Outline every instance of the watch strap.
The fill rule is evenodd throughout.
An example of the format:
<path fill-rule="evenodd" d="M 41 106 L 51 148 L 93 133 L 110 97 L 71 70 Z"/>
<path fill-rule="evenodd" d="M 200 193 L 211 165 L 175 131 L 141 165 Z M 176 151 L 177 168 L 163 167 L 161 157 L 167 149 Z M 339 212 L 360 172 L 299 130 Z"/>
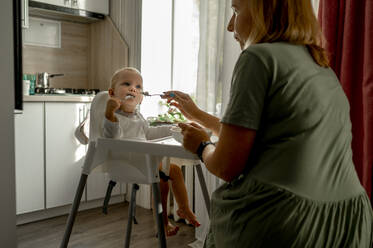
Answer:
<path fill-rule="evenodd" d="M 214 145 L 214 143 L 210 141 L 202 141 L 199 146 L 196 153 L 202 162 L 204 162 L 202 156 L 204 150 L 206 146 L 211 144 Z"/>

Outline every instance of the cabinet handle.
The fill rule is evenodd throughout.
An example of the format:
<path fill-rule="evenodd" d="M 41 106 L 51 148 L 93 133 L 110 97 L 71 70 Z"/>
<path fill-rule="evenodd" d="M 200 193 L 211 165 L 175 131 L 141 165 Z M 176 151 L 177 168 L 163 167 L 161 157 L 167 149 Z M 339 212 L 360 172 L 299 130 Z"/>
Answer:
<path fill-rule="evenodd" d="M 72 0 L 72 5 L 74 6 L 78 6 L 78 0 Z"/>
<path fill-rule="evenodd" d="M 86 108 L 86 112 L 85 117 L 89 115 L 90 113 L 90 108 L 88 105 Z"/>
<path fill-rule="evenodd" d="M 82 121 L 82 107 L 79 107 L 79 125 Z"/>
<path fill-rule="evenodd" d="M 24 14 L 24 26 L 25 28 L 29 28 L 29 5 L 28 7 L 29 3 L 29 0 L 24 0 L 24 10 L 23 8 Z"/>

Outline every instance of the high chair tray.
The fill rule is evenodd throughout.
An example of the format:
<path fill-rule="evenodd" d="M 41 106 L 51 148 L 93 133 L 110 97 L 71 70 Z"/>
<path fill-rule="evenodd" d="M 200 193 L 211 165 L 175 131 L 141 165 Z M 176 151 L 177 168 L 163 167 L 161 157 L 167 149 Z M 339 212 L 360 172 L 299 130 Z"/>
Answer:
<path fill-rule="evenodd" d="M 184 149 L 181 144 L 176 141 L 170 136 L 165 138 L 154 140 L 149 141 L 137 140 L 122 140 L 107 138 L 98 138 L 96 146 L 105 147 L 113 151 L 124 151 L 129 152 L 144 153 L 157 156 L 170 157 L 174 157 L 187 159 L 194 160 L 199 160 L 198 156 Z"/>

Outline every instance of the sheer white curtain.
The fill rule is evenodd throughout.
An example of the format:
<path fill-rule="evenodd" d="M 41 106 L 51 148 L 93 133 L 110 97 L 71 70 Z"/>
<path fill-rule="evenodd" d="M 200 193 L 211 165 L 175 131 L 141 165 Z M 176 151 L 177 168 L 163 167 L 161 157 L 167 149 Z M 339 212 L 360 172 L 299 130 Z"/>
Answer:
<path fill-rule="evenodd" d="M 195 97 L 197 76 L 198 61 L 199 33 L 199 0 L 174 0 L 174 4 L 173 9 L 174 9 L 173 20 L 173 47 L 172 76 L 172 83 L 171 88 L 175 90 L 180 90 Z"/>
<path fill-rule="evenodd" d="M 224 43 L 225 23 L 225 17 L 227 2 L 226 0 L 199 0 L 199 41 L 198 64 L 197 80 L 196 99 L 198 106 L 205 111 L 215 115 L 220 116 L 221 110 L 223 84 L 222 80 Z M 200 228 L 196 228 L 196 239 L 203 241 L 208 232 L 209 220 L 202 196 L 198 180 L 195 180 L 195 207 L 196 215 L 201 224 Z M 210 196 L 213 191 L 217 188 L 220 183 L 219 179 L 211 174 L 203 167 L 203 171 Z"/>
<path fill-rule="evenodd" d="M 318 16 L 318 12 L 319 4 L 320 0 L 312 0 L 312 4 L 314 9 L 314 11 L 316 15 L 317 18 Z"/>
<path fill-rule="evenodd" d="M 221 76 L 223 61 L 223 56 L 225 25 L 225 13 L 227 1 L 225 0 L 201 0 L 199 4 L 199 20 L 200 36 L 198 60 L 197 89 L 196 93 L 197 95 L 197 104 L 204 110 L 213 114 L 219 114 L 219 106 L 217 109 L 217 104 L 221 103 L 222 93 L 222 87 Z"/>

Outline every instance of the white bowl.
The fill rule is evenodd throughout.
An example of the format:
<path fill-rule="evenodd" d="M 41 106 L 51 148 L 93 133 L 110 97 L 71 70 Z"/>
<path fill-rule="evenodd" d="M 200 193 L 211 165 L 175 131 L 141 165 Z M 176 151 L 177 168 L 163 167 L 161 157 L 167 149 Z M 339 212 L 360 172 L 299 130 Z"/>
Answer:
<path fill-rule="evenodd" d="M 172 127 L 171 126 L 170 130 L 172 134 L 172 137 L 177 141 L 182 144 L 183 144 L 183 134 L 181 132 L 181 128 L 180 128 L 176 126 Z M 204 128 L 204 130 L 209 136 L 210 138 L 212 134 L 212 131 L 210 129 Z"/>
<path fill-rule="evenodd" d="M 174 126 L 176 127 L 171 127 L 170 130 L 172 134 L 172 137 L 177 141 L 182 144 L 183 144 L 183 134 L 181 132 L 181 128 Z"/>

